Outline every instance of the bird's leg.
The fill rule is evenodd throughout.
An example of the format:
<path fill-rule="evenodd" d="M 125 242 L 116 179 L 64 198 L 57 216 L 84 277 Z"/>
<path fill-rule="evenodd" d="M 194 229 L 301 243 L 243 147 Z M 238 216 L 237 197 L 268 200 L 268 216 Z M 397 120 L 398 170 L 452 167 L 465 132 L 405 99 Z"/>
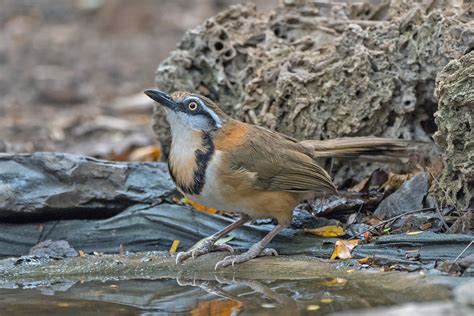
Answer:
<path fill-rule="evenodd" d="M 234 252 L 233 248 L 226 244 L 218 245 L 214 245 L 218 240 L 226 235 L 233 230 L 241 226 L 250 220 L 250 216 L 243 214 L 240 218 L 220 231 L 205 239 L 199 246 L 192 250 L 187 251 L 178 253 L 176 260 L 176 265 L 191 257 L 195 258 L 204 254 L 209 253 L 213 251 L 225 251 Z"/>
<path fill-rule="evenodd" d="M 260 241 L 251 246 L 248 251 L 239 255 L 234 255 L 226 257 L 215 265 L 215 270 L 231 265 L 233 266 L 236 264 L 241 263 L 260 256 L 278 255 L 275 249 L 269 248 L 265 248 L 276 235 L 286 227 L 282 225 L 277 225 Z"/>

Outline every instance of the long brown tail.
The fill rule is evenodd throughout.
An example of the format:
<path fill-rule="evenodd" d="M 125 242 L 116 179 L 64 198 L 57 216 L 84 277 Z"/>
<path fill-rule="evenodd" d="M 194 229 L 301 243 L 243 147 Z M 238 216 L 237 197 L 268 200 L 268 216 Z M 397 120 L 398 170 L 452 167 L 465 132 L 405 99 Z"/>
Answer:
<path fill-rule="evenodd" d="M 321 141 L 317 140 L 306 140 L 299 143 L 310 149 L 314 152 L 314 158 L 361 158 L 371 160 L 387 162 L 399 162 L 413 154 L 419 142 L 375 137 L 347 137 Z"/>

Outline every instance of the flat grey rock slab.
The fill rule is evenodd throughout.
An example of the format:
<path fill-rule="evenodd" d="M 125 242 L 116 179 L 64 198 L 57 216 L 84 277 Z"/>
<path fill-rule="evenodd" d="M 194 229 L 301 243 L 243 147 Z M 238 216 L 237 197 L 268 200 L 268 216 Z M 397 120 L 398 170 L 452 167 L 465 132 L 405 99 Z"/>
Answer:
<path fill-rule="evenodd" d="M 126 163 L 105 161 L 77 155 L 57 153 L 40 152 L 32 154 L 0 154 L 0 221 L 31 222 L 37 220 L 75 218 L 105 218 L 121 212 L 129 206 L 139 203 L 153 204 L 159 202 L 173 191 L 175 187 L 170 178 L 165 163 Z"/>

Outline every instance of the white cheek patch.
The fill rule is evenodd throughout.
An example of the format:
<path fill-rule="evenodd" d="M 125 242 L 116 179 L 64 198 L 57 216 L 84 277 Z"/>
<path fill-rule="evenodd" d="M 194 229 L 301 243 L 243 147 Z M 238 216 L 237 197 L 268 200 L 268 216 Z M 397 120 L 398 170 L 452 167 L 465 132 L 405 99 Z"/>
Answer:
<path fill-rule="evenodd" d="M 184 113 L 178 113 L 178 118 L 183 121 L 181 122 L 185 122 L 192 128 L 198 130 L 206 130 L 210 129 L 210 123 L 206 117 L 200 116 L 196 116 L 188 115 Z"/>

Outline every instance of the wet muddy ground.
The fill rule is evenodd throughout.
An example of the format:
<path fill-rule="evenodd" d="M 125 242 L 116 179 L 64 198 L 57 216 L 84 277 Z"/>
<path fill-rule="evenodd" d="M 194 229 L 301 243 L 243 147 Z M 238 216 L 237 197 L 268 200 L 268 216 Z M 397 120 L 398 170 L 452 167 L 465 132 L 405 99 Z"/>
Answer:
<path fill-rule="evenodd" d="M 48 262 L 35 261 L 18 263 L 11 259 L 7 260 L 15 266 L 7 280 L 0 281 L 0 308 L 9 315 L 38 314 L 58 315 L 65 313 L 78 316 L 85 310 L 101 314 L 149 314 L 171 313 L 199 315 L 219 314 L 226 315 L 236 311 L 244 315 L 263 314 L 314 314 L 323 315 L 337 312 L 361 310 L 377 307 L 384 307 L 408 303 L 440 301 L 447 305 L 460 300 L 454 294 L 459 286 L 470 281 L 466 278 L 455 278 L 403 273 L 386 273 L 372 269 L 368 270 L 359 270 L 354 262 L 334 263 L 303 256 L 258 259 L 234 268 L 213 272 L 213 265 L 225 254 L 215 254 L 201 258 L 178 267 L 174 263 L 174 257 L 164 253 L 145 253 L 136 255 L 80 257 Z M 460 309 L 468 308 L 462 304 L 458 304 Z M 36 265 L 35 269 L 28 265 Z"/>

